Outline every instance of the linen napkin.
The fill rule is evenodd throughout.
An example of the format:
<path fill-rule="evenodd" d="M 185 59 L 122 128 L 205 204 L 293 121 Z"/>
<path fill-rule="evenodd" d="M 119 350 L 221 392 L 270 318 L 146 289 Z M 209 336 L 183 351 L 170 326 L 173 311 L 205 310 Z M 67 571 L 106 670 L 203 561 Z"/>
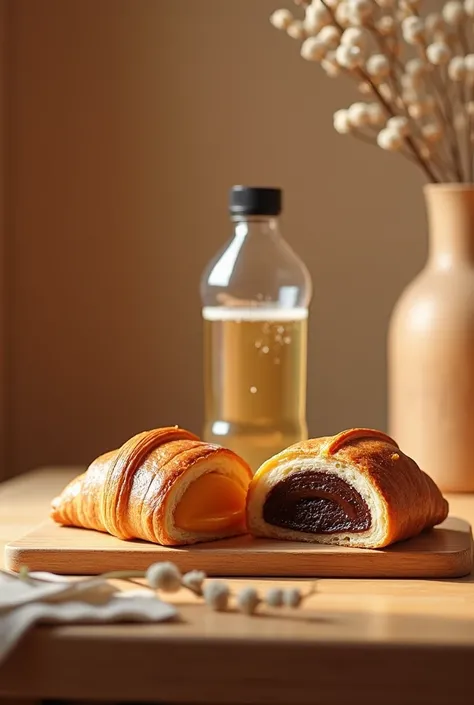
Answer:
<path fill-rule="evenodd" d="M 73 581 L 48 573 L 31 573 L 26 580 L 0 571 L 0 663 L 4 660 L 28 629 L 39 623 L 92 623 L 135 622 L 158 622 L 172 619 L 177 616 L 176 608 L 158 599 L 154 593 L 145 590 L 121 592 L 100 577 L 77 581 Z"/>

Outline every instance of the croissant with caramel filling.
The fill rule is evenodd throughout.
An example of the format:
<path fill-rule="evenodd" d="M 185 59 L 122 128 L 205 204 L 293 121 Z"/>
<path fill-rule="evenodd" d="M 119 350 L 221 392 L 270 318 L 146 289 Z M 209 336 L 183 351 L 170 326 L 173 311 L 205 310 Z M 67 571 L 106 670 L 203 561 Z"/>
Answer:
<path fill-rule="evenodd" d="M 122 447 L 97 458 L 84 473 L 72 481 L 52 503 L 51 516 L 57 523 L 107 532 L 121 539 L 137 538 L 164 545 L 183 545 L 238 535 L 246 532 L 245 511 L 247 490 L 252 474 L 246 463 L 234 452 L 216 445 L 202 442 L 193 434 L 177 427 L 166 427 L 138 434 L 125 443 Z"/>
<path fill-rule="evenodd" d="M 369 429 L 352 429 L 331 437 L 317 438 L 293 445 L 265 462 L 256 473 L 250 485 L 247 503 L 247 522 L 252 534 L 280 539 L 309 541 L 366 548 L 379 548 L 413 536 L 442 522 L 448 515 L 448 504 L 435 484 L 413 461 L 401 451 L 395 441 L 382 432 Z"/>

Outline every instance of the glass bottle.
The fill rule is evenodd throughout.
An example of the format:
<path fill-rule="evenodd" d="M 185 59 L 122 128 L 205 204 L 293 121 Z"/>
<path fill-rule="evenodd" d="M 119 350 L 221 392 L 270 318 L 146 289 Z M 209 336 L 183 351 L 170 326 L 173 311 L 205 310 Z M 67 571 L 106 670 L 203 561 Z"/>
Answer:
<path fill-rule="evenodd" d="M 232 238 L 207 266 L 201 281 L 202 310 L 204 330 L 204 375 L 205 409 L 204 440 L 231 448 L 245 459 L 254 471 L 267 459 L 289 445 L 307 438 L 306 408 L 308 308 L 312 291 L 310 276 L 305 266 L 281 235 L 278 217 L 281 213 L 282 193 L 280 189 L 234 186 L 230 192 L 229 212 L 233 227 Z"/>

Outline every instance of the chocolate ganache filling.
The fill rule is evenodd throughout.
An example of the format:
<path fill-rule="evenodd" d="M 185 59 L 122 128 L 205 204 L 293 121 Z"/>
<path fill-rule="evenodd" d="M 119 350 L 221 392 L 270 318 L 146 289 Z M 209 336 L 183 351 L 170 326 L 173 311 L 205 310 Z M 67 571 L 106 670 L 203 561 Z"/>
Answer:
<path fill-rule="evenodd" d="M 268 494 L 263 509 L 263 518 L 269 524 L 297 531 L 312 533 L 361 532 L 369 529 L 371 525 L 371 516 L 369 508 L 358 492 L 341 478 L 333 474 L 308 470 L 292 474 L 275 485 Z"/>

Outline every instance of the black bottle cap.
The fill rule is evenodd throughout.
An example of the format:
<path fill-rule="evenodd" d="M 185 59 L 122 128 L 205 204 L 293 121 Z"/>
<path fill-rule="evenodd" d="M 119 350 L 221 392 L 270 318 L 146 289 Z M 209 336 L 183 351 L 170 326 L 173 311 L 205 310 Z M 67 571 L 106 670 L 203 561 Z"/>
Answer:
<path fill-rule="evenodd" d="M 265 216 L 276 216 L 280 214 L 282 209 L 282 190 L 278 188 L 254 187 L 235 185 L 230 189 L 229 207 L 229 211 L 232 216 L 244 216 L 248 215 Z"/>

